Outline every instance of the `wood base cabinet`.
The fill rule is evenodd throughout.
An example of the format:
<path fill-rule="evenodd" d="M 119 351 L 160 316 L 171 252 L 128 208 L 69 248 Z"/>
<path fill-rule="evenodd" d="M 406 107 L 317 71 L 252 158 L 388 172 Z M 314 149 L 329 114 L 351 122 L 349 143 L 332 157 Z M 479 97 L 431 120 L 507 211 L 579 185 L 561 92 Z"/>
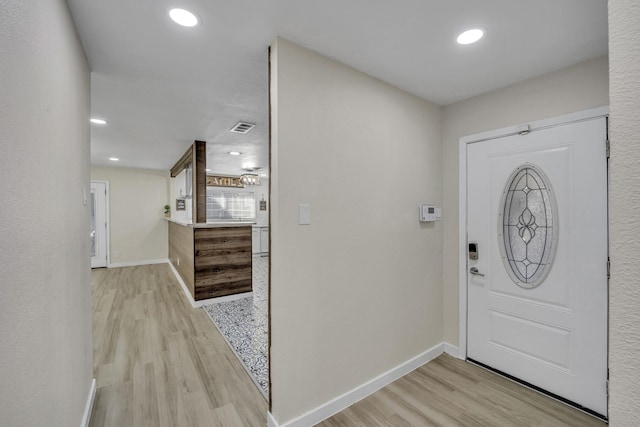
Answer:
<path fill-rule="evenodd" d="M 208 227 L 196 227 L 169 222 L 169 256 L 172 263 L 184 280 L 195 301 L 252 291 L 252 226 L 240 226 L 226 227 L 222 226 Z M 192 247 L 192 262 L 186 255 Z M 190 229 L 190 233 L 179 229 L 175 227 Z M 186 282 L 192 279 L 192 284 Z M 184 262 L 191 264 L 185 266 Z"/>

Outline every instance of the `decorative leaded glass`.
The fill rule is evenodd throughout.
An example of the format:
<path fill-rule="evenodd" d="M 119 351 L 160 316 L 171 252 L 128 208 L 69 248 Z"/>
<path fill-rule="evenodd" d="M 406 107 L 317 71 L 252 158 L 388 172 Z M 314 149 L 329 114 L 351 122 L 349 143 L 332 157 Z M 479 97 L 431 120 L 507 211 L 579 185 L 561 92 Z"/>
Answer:
<path fill-rule="evenodd" d="M 507 181 L 499 209 L 498 239 L 504 264 L 508 274 L 517 285 L 526 288 L 532 288 L 541 284 L 549 272 L 554 258 L 558 232 L 558 225 L 557 212 L 554 194 L 548 178 L 540 168 L 532 164 L 526 164 L 517 168 L 511 175 Z"/>

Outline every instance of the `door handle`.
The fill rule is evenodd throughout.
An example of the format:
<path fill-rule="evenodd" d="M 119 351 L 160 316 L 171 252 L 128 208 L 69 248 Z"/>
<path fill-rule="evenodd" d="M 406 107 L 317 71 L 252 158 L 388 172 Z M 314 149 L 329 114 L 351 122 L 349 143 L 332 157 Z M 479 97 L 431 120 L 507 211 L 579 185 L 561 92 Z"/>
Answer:
<path fill-rule="evenodd" d="M 473 275 L 482 276 L 480 277 L 485 277 L 485 275 L 479 272 L 478 268 L 476 267 L 471 267 L 470 269 L 470 273 Z"/>

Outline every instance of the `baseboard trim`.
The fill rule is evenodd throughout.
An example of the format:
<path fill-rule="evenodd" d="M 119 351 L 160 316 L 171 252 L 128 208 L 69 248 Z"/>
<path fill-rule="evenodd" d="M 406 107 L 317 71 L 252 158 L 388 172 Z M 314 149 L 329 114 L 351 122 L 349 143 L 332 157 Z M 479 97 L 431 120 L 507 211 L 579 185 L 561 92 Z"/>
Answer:
<path fill-rule="evenodd" d="M 167 259 L 154 259 L 152 260 L 148 260 L 128 262 L 112 263 L 108 264 L 106 268 L 114 268 L 127 267 L 147 265 L 158 264 L 168 263 L 170 261 Z"/>
<path fill-rule="evenodd" d="M 196 308 L 196 303 L 182 278 L 176 269 L 170 261 L 168 261 L 168 264 L 176 279 L 179 283 L 185 295 L 193 308 Z"/>
<path fill-rule="evenodd" d="M 252 291 L 248 292 L 218 297 L 202 300 L 195 301 L 191 304 L 196 308 L 201 307 L 209 304 L 223 302 L 228 301 L 232 301 L 248 297 L 253 295 Z"/>
<path fill-rule="evenodd" d="M 84 411 L 82 421 L 80 427 L 88 427 L 90 421 L 94 403 L 96 391 L 96 378 L 92 379 L 92 380 Z"/>
<path fill-rule="evenodd" d="M 464 359 L 464 357 L 461 357 L 460 354 L 459 347 L 458 347 L 446 342 L 444 342 L 444 352 L 452 356 L 453 357 L 460 359 Z"/>
<path fill-rule="evenodd" d="M 350 391 L 327 402 L 296 418 L 286 422 L 283 424 L 279 424 L 273 415 L 268 411 L 268 427 L 306 427 L 317 424 L 343 410 L 391 383 L 444 353 L 445 349 L 445 343 L 440 343 L 415 357 L 397 366 L 375 378 L 357 387 Z"/>
<path fill-rule="evenodd" d="M 243 293 L 208 299 L 195 301 L 182 278 L 171 262 L 168 259 L 167 262 L 174 275 L 176 279 L 179 283 L 187 299 L 193 308 L 199 308 L 205 305 L 222 302 L 235 300 L 248 297 L 252 295 L 252 292 L 247 292 Z"/>
<path fill-rule="evenodd" d="M 279 427 L 279 425 L 271 413 L 272 412 L 267 412 L 267 427 Z"/>

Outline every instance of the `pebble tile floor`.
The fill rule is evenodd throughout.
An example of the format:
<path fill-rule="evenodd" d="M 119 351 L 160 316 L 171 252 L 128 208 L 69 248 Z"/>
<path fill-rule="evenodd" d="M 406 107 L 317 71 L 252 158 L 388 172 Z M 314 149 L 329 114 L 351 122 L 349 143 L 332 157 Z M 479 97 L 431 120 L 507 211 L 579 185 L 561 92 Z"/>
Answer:
<path fill-rule="evenodd" d="M 269 392 L 268 332 L 268 257 L 254 256 L 253 261 L 253 291 L 251 296 L 235 300 L 204 305 L 203 308 L 231 347 L 266 399 Z"/>

